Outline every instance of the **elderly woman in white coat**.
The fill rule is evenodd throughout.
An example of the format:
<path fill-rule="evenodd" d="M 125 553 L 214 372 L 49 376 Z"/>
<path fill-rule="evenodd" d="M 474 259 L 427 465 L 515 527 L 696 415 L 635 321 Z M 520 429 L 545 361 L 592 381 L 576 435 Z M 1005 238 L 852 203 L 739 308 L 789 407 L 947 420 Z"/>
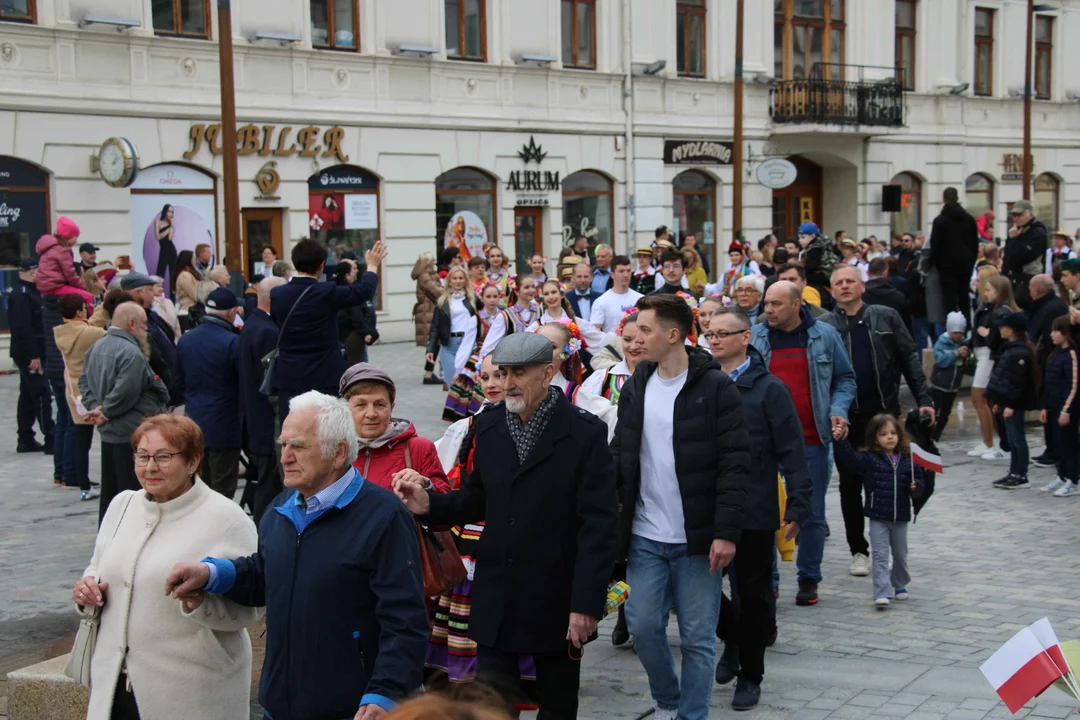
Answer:
<path fill-rule="evenodd" d="M 146 419 L 132 436 L 136 473 L 143 490 L 121 492 L 110 504 L 99 529 L 92 560 L 73 590 L 73 599 L 81 610 L 101 606 L 100 627 L 91 666 L 91 692 L 87 720 L 171 720 L 179 716 L 223 720 L 246 720 L 250 717 L 251 645 L 245 628 L 259 619 L 264 610 L 242 607 L 220 596 L 208 595 L 197 611 L 165 594 L 165 578 L 175 564 L 213 557 L 249 556 L 257 550 L 257 534 L 253 523 L 237 505 L 210 489 L 195 474 L 203 454 L 203 437 L 197 425 L 186 417 L 159 415 Z"/>

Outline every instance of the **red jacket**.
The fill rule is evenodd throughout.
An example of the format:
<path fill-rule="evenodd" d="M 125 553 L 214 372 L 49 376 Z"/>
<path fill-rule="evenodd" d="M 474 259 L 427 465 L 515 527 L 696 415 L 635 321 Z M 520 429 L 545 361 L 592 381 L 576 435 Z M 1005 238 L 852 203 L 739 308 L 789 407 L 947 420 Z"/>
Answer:
<path fill-rule="evenodd" d="M 43 235 L 36 243 L 36 250 L 39 256 L 39 261 L 37 277 L 37 288 L 44 295 L 56 294 L 59 289 L 66 285 L 85 291 L 85 286 L 75 270 L 72 251 L 70 247 L 60 245 L 55 237 L 51 235 Z"/>
<path fill-rule="evenodd" d="M 405 428 L 383 445 L 373 448 L 362 448 L 353 465 L 365 479 L 387 489 L 391 489 L 391 478 L 397 472 L 407 468 L 405 450 L 408 446 L 411 462 L 411 467 L 423 476 L 429 478 L 437 492 L 444 493 L 450 490 L 449 482 L 440 462 L 433 442 L 417 435 L 415 426 L 407 421 L 399 420 L 391 420 L 391 427 L 400 426 Z"/>

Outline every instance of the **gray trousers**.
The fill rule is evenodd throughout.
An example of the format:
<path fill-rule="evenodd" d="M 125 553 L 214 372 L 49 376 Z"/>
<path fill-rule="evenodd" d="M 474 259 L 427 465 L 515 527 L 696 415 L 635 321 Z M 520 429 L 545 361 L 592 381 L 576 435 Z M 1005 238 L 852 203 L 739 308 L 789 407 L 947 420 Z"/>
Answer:
<path fill-rule="evenodd" d="M 201 478 L 212 489 L 230 499 L 234 497 L 238 484 L 240 448 L 206 448 L 200 471 Z"/>
<path fill-rule="evenodd" d="M 873 599 L 894 598 L 895 588 L 905 588 L 910 581 L 907 562 L 908 548 L 907 542 L 908 522 L 893 522 L 870 519 L 869 524 L 870 541 L 872 556 Z M 890 549 L 892 554 L 893 566 L 890 574 L 889 565 Z"/>

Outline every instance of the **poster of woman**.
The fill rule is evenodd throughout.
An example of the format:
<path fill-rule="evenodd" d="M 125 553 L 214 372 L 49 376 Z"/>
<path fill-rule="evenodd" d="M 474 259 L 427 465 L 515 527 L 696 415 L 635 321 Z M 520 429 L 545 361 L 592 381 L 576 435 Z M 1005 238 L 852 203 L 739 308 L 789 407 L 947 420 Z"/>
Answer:
<path fill-rule="evenodd" d="M 344 208 L 344 199 L 342 194 L 326 192 L 309 194 L 309 225 L 312 231 L 316 232 L 326 230 L 346 230 Z"/>
<path fill-rule="evenodd" d="M 486 228 L 482 220 L 474 213 L 470 211 L 461 211 L 450 218 L 444 236 L 444 248 L 456 247 L 459 249 L 462 262 L 466 263 L 473 257 L 483 257 L 483 246 L 488 240 Z"/>

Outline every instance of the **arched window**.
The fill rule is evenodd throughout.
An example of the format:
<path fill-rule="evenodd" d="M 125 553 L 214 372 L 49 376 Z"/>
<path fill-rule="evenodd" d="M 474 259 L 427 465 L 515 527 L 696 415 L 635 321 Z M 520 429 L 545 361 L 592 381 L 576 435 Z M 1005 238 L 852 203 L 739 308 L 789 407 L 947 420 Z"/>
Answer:
<path fill-rule="evenodd" d="M 716 182 L 712 177 L 698 170 L 687 170 L 677 175 L 673 180 L 674 199 L 673 216 L 676 226 L 671 228 L 673 236 L 681 246 L 688 235 L 693 235 L 711 260 L 711 269 L 714 275 L 717 269 L 715 240 L 716 236 Z"/>
<path fill-rule="evenodd" d="M 1040 220 L 1047 228 L 1050 233 L 1059 228 L 1059 217 L 1058 213 L 1059 203 L 1059 182 L 1056 177 L 1048 173 L 1044 173 L 1036 176 L 1033 203 L 1036 218 Z"/>
<path fill-rule="evenodd" d="M 893 236 L 905 233 L 917 233 L 923 231 L 921 212 L 922 193 L 921 182 L 914 174 L 903 172 L 894 177 L 890 184 L 901 185 L 901 211 L 892 214 L 890 228 Z"/>
<path fill-rule="evenodd" d="M 583 170 L 567 176 L 562 184 L 563 206 L 563 247 L 571 245 L 576 237 L 583 235 L 589 239 L 590 248 L 600 243 L 613 246 L 614 229 L 613 224 L 614 211 L 613 204 L 613 183 L 609 178 L 595 171 Z"/>
<path fill-rule="evenodd" d="M 18 285 L 18 268 L 22 259 L 36 256 L 35 247 L 38 238 L 50 231 L 50 214 L 49 175 L 46 170 L 15 157 L 0 156 L 0 221 L 0 293 L 6 293 L 9 289 Z M 0 303 L 0 332 L 8 332 L 7 302 Z"/>
<path fill-rule="evenodd" d="M 975 173 L 968 177 L 965 184 L 966 197 L 965 202 L 965 208 L 973 217 L 977 217 L 994 208 L 994 183 L 992 179 L 983 173 Z"/>
<path fill-rule="evenodd" d="M 335 165 L 309 176 L 309 217 L 310 237 L 325 243 L 329 253 L 326 263 L 326 272 L 331 275 L 343 253 L 350 251 L 354 254 L 361 273 L 366 271 L 365 254 L 380 239 L 379 178 L 363 168 L 349 165 Z M 251 242 L 249 257 L 256 257 L 258 242 Z M 381 307 L 377 297 L 376 308 Z"/>
<path fill-rule="evenodd" d="M 462 247 L 462 255 L 466 260 L 474 254 L 483 254 L 482 247 L 485 242 L 497 242 L 495 219 L 495 180 L 488 174 L 472 167 L 459 167 L 448 171 L 436 178 L 436 240 L 439 253 L 447 246 Z"/>

